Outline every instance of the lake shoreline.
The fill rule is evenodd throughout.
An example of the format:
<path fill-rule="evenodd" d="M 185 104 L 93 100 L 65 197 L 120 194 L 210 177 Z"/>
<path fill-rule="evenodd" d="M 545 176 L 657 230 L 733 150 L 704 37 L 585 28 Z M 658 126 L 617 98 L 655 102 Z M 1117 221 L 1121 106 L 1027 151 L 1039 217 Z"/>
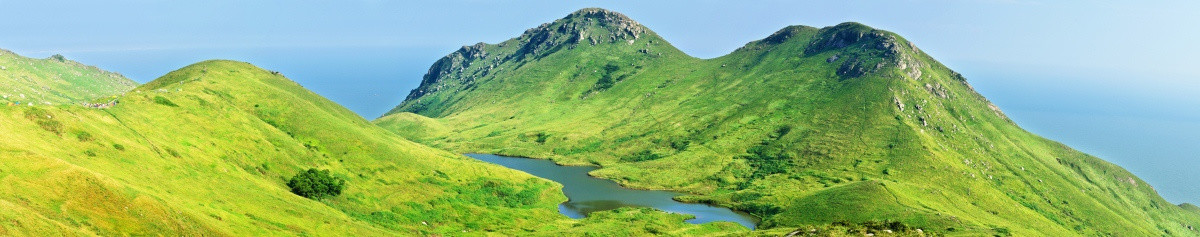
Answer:
<path fill-rule="evenodd" d="M 463 153 L 464 156 L 485 162 L 524 172 L 562 185 L 562 192 L 567 196 L 567 200 L 559 205 L 560 213 L 572 218 L 585 218 L 590 212 L 609 210 L 619 207 L 647 207 L 666 212 L 693 216 L 685 222 L 700 224 L 716 221 L 725 221 L 737 223 L 751 229 L 756 229 L 762 218 L 746 212 L 729 207 L 700 202 L 683 202 L 676 197 L 694 194 L 666 190 L 641 189 L 628 187 L 614 180 L 593 176 L 590 172 L 603 167 L 596 165 L 586 165 L 576 166 L 560 164 L 549 159 L 542 159 L 524 156 L 512 156 L 482 153 Z"/>

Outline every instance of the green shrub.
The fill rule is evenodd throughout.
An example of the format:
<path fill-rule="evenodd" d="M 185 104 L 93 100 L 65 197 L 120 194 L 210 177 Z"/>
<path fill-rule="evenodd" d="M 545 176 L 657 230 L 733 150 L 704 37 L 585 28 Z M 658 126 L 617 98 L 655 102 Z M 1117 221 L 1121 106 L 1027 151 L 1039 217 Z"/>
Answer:
<path fill-rule="evenodd" d="M 49 119 L 50 117 L 50 113 L 42 109 L 35 107 L 31 107 L 30 109 L 25 111 L 25 118 L 32 120 L 43 119 Z"/>
<path fill-rule="evenodd" d="M 51 120 L 46 119 L 42 120 L 39 120 L 35 122 L 43 129 L 50 132 L 61 135 L 63 126 L 61 122 L 55 120 Z"/>
<path fill-rule="evenodd" d="M 612 73 L 620 69 L 618 66 L 610 64 L 604 66 L 604 73 L 600 79 L 597 82 L 594 87 L 594 91 L 602 91 L 609 88 L 619 80 L 612 78 Z"/>
<path fill-rule="evenodd" d="M 643 151 L 627 156 L 621 157 L 620 161 L 629 162 L 638 162 L 643 161 L 656 160 L 662 158 L 662 155 L 656 154 L 649 150 L 643 150 Z"/>
<path fill-rule="evenodd" d="M 169 148 L 165 148 L 165 149 L 170 156 L 177 158 L 182 158 L 181 154 L 174 150 L 174 149 L 167 147 Z"/>
<path fill-rule="evenodd" d="M 756 170 L 751 175 L 750 179 L 759 179 L 774 174 L 786 173 L 791 168 L 793 157 L 781 148 L 776 146 L 764 145 L 757 145 L 747 150 L 749 154 L 741 157 Z"/>
<path fill-rule="evenodd" d="M 781 138 L 791 132 L 793 128 L 789 125 L 785 125 L 776 129 L 774 133 L 768 136 L 772 139 L 777 140 Z"/>
<path fill-rule="evenodd" d="M 540 144 L 544 144 L 546 141 L 550 136 L 550 135 L 544 132 L 540 132 L 536 134 L 536 139 L 535 141 Z"/>
<path fill-rule="evenodd" d="M 63 124 L 58 121 L 53 119 L 53 116 L 49 112 L 39 108 L 35 107 L 25 111 L 25 118 L 35 122 L 36 124 L 44 130 L 60 135 L 62 134 Z"/>
<path fill-rule="evenodd" d="M 153 98 L 153 102 L 157 104 L 174 107 L 178 107 L 179 106 L 166 98 L 161 96 L 156 96 Z"/>
<path fill-rule="evenodd" d="M 89 133 L 85 131 L 76 131 L 75 134 L 79 142 L 89 142 L 94 140 L 94 137 Z"/>
<path fill-rule="evenodd" d="M 737 204 L 734 208 L 741 211 L 754 215 L 760 218 L 765 218 L 779 213 L 783 211 L 781 207 L 768 203 L 748 202 L 746 203 Z"/>
<path fill-rule="evenodd" d="M 328 170 L 319 170 L 311 168 L 301 172 L 290 179 L 287 184 L 293 193 L 311 199 L 317 199 L 325 197 L 340 195 L 345 185 L 345 180 L 337 177 L 333 177 Z"/>
<path fill-rule="evenodd" d="M 678 151 L 684 151 L 691 143 L 691 141 L 686 138 L 680 137 L 673 137 L 669 139 L 670 146 Z"/>
<path fill-rule="evenodd" d="M 623 75 L 614 79 L 613 73 L 619 70 L 621 67 L 612 64 L 608 64 L 603 67 L 603 74 L 593 87 L 587 91 L 583 93 L 583 97 L 593 92 L 603 91 L 612 87 L 616 83 L 624 79 L 627 75 Z"/>
<path fill-rule="evenodd" d="M 547 187 L 543 184 L 529 180 L 522 183 L 516 183 L 504 180 L 485 178 L 480 178 L 461 186 L 456 186 L 452 189 L 459 195 L 443 200 L 449 203 L 469 203 L 475 205 L 497 207 L 526 208 L 533 204 L 537 203 L 540 199 L 539 194 Z"/>

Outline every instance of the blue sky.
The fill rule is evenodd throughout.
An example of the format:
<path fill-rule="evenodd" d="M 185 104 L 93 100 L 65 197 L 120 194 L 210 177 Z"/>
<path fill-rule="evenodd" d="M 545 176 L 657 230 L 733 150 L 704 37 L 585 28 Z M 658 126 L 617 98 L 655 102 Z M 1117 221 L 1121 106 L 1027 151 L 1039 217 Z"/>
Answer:
<path fill-rule="evenodd" d="M 965 75 L 972 84 L 1025 128 L 1123 166 L 1153 184 L 1170 202 L 1200 202 L 1200 95 L 1200 13 L 1200 1 L 1035 1 L 1013 0 L 958 1 L 434 1 L 174 1 L 0 1 L 5 20 L 0 20 L 0 48 L 37 58 L 57 53 L 146 82 L 179 67 L 205 59 L 221 58 L 247 61 L 277 71 L 371 119 L 397 104 L 417 84 L 430 63 L 461 46 L 481 42 L 497 43 L 583 7 L 602 7 L 621 12 L 652 29 L 685 52 L 704 59 L 719 56 L 788 25 L 827 26 L 850 20 L 899 33 L 945 64 Z"/>

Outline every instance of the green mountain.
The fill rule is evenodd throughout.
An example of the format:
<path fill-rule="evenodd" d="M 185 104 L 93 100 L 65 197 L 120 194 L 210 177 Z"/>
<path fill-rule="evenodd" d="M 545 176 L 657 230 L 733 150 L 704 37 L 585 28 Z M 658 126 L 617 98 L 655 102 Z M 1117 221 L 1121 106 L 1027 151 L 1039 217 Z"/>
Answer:
<path fill-rule="evenodd" d="M 41 105 L 75 104 L 89 102 L 105 97 L 117 95 L 126 92 L 135 87 L 137 83 L 119 74 L 102 70 L 93 66 L 84 65 L 67 59 L 60 55 L 55 55 L 45 59 L 36 59 L 24 57 L 5 50 L 0 50 L 0 104 Z"/>
<path fill-rule="evenodd" d="M 277 73 L 234 61 L 207 61 L 181 68 L 116 98 L 120 102 L 109 108 L 94 108 L 77 105 L 0 107 L 0 159 L 0 235 L 161 235 L 248 236 L 265 235 L 376 236 L 465 234 L 558 235 L 587 232 L 637 236 L 652 231 L 677 234 L 740 231 L 745 229 L 733 223 L 684 225 L 684 216 L 639 209 L 621 209 L 579 221 L 558 214 L 557 205 L 566 200 L 557 184 L 498 166 L 410 142 L 309 91 Z M 311 200 L 291 193 L 286 183 L 291 176 L 310 168 L 324 169 L 347 183 L 342 195 Z M 639 229 L 611 228 L 618 225 L 649 226 Z"/>
<path fill-rule="evenodd" d="M 969 85 L 967 80 L 896 34 L 851 22 L 823 28 L 792 25 L 719 58 L 701 59 L 686 55 L 649 29 L 618 13 L 600 9 L 584 9 L 500 43 L 468 45 L 437 61 L 405 101 L 375 123 L 418 142 L 461 153 L 476 152 L 550 159 L 562 164 L 603 166 L 591 174 L 637 188 L 680 190 L 696 194 L 679 199 L 725 206 L 762 216 L 761 228 L 768 232 L 805 227 L 889 221 L 948 235 L 1086 236 L 1200 235 L 1186 226 L 1200 226 L 1200 217 L 1162 199 L 1148 184 L 1122 168 L 1021 129 Z"/>

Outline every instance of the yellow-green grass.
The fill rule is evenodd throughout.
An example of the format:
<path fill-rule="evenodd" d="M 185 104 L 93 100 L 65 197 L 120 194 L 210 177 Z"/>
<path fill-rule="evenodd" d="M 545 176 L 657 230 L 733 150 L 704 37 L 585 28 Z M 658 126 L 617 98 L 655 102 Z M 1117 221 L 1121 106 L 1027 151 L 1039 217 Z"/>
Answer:
<path fill-rule="evenodd" d="M 119 74 L 107 71 L 66 59 L 61 55 L 57 55 L 44 59 L 35 59 L 21 56 L 7 50 L 0 50 L 0 106 L 19 103 L 24 106 L 32 104 L 42 106 L 49 105 L 76 104 L 100 100 L 106 103 L 110 97 L 123 93 L 135 87 L 137 83 Z"/>
<path fill-rule="evenodd" d="M 967 84 L 966 80 L 896 34 L 850 22 L 821 29 L 794 25 L 719 58 L 701 59 L 688 56 L 640 25 L 629 26 L 623 15 L 587 8 L 500 44 L 482 44 L 466 47 L 438 61 L 406 101 L 375 123 L 420 142 L 449 150 L 543 158 L 570 165 L 602 165 L 591 174 L 637 188 L 680 190 L 697 194 L 679 199 L 727 206 L 763 217 L 762 230 L 771 233 L 807 226 L 829 226 L 835 222 L 856 223 L 896 221 L 929 231 L 950 235 L 1086 236 L 1097 235 L 1200 235 L 1186 226 L 1200 224 L 1200 217 L 1164 200 L 1147 184 L 1120 167 L 1022 130 Z M 577 37 L 639 31 L 644 33 L 594 45 Z"/>
<path fill-rule="evenodd" d="M 532 234 L 536 231 L 598 231 L 579 222 L 615 223 L 620 219 L 590 218 L 580 222 L 558 214 L 556 206 L 566 200 L 557 184 L 509 169 L 413 143 L 372 124 L 344 108 L 309 91 L 278 74 L 236 61 L 207 61 L 179 69 L 119 97 L 117 106 L 103 110 L 74 105 L 0 108 L 0 142 L 0 207 L 0 234 L 53 235 L 262 235 L 375 236 L 451 234 L 476 235 Z M 348 182 L 342 195 L 313 201 L 290 193 L 285 184 L 289 177 L 308 168 L 327 169 Z M 671 231 L 700 230 L 745 230 L 736 224 L 684 225 L 678 215 L 624 210 L 613 215 L 655 216 L 645 223 L 667 223 Z"/>

